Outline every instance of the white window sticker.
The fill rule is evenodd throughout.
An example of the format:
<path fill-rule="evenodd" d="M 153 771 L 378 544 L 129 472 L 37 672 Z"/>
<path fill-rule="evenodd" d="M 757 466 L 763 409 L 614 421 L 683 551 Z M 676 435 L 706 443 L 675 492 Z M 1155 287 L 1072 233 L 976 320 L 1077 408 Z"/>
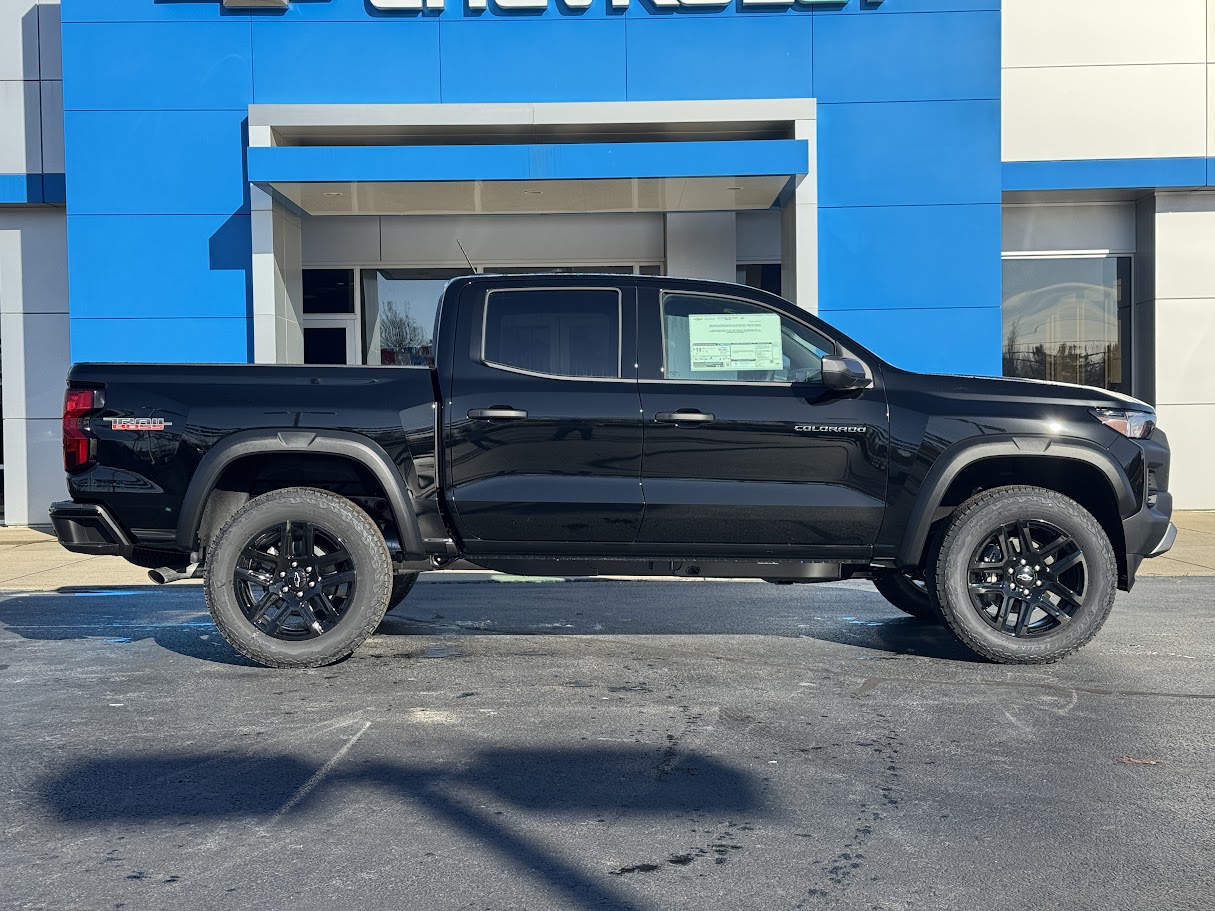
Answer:
<path fill-rule="evenodd" d="M 696 371 L 747 370 L 779 370 L 783 368 L 780 322 L 780 317 L 773 313 L 689 315 L 690 370 Z"/>

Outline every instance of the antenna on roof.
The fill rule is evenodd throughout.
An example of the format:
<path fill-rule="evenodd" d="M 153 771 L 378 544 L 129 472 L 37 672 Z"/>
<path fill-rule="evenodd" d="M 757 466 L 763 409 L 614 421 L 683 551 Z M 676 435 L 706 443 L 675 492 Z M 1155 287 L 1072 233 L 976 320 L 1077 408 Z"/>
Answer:
<path fill-rule="evenodd" d="M 472 273 L 476 274 L 477 270 L 463 247 L 459 238 L 457 237 L 457 244 L 461 252 L 464 256 Z"/>

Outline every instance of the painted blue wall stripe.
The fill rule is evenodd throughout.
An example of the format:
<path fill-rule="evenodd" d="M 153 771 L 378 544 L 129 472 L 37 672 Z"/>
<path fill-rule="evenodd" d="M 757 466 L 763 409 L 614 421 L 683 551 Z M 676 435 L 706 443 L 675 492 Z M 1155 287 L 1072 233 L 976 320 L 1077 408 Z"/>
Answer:
<path fill-rule="evenodd" d="M 1002 168 L 1004 191 L 1041 190 L 1165 188 L 1209 186 L 1212 173 L 1209 163 L 1215 159 L 1195 158 L 1163 158 L 1159 159 L 1121 159 L 1017 162 L 1004 162 Z"/>
<path fill-rule="evenodd" d="M 254 182 L 519 180 L 791 175 L 808 173 L 809 147 L 806 140 L 743 140 L 736 141 L 526 145 L 445 146 L 281 147 L 248 149 L 248 178 Z"/>

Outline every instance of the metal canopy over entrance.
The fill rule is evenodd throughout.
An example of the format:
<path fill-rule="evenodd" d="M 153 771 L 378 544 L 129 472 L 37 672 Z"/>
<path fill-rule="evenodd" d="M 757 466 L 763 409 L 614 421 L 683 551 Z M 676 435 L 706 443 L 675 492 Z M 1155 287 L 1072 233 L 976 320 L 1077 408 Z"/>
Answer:
<path fill-rule="evenodd" d="M 316 216 L 338 219 L 344 216 L 496 216 L 658 214 L 666 218 L 667 266 L 673 272 L 712 278 L 733 277 L 734 213 L 779 208 L 781 215 L 781 282 L 785 295 L 811 310 L 816 308 L 817 275 L 816 106 L 812 99 L 765 100 L 453 105 L 250 105 L 248 167 L 253 213 L 255 358 L 259 361 L 295 362 L 303 358 L 303 319 L 300 251 L 303 220 Z"/>

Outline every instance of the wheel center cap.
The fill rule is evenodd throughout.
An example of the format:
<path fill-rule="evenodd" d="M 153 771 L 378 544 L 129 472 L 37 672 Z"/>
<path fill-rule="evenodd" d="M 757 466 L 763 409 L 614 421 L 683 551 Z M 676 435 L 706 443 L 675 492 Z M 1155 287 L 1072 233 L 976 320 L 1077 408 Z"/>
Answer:
<path fill-rule="evenodd" d="M 302 589 L 306 583 L 307 579 L 306 573 L 299 570 L 293 570 L 288 573 L 287 580 L 289 587 L 295 589 Z"/>
<path fill-rule="evenodd" d="M 1017 572 L 1015 576 L 1016 581 L 1023 586 L 1027 586 L 1036 581 L 1036 573 L 1027 566 L 1022 566 Z"/>

